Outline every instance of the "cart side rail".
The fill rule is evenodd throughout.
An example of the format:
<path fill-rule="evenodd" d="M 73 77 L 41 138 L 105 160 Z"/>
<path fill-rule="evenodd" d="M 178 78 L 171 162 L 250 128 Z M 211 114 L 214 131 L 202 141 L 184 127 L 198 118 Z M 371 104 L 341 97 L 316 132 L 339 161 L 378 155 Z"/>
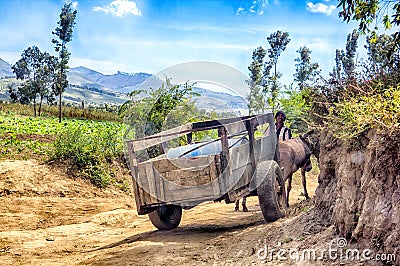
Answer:
<path fill-rule="evenodd" d="M 187 124 L 180 126 L 149 136 L 132 140 L 127 141 L 129 149 L 136 152 L 156 145 L 188 134 L 194 132 L 221 128 L 219 127 L 224 127 L 228 133 L 235 133 L 242 132 L 246 130 L 246 121 L 249 121 L 255 126 L 273 122 L 273 117 L 272 113 L 267 113 L 265 114 L 231 118 L 216 120 L 212 120 L 201 122 L 196 122 Z"/>

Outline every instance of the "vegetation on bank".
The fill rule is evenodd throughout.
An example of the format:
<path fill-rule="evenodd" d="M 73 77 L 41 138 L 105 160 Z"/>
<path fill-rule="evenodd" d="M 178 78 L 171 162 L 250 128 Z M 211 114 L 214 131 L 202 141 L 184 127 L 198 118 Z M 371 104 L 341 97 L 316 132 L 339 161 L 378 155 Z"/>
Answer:
<path fill-rule="evenodd" d="M 355 97 L 349 97 L 345 100 L 334 104 L 331 108 L 328 117 L 329 125 L 337 137 L 347 140 L 354 138 L 372 128 L 376 133 L 390 136 L 400 133 L 400 86 L 396 87 L 389 87 L 383 92 L 379 93 L 375 91 L 371 92 L 363 92 L 359 95 Z"/>
<path fill-rule="evenodd" d="M 359 23 L 359 29 L 348 35 L 345 52 L 337 50 L 335 59 L 336 65 L 331 74 L 331 78 L 322 86 L 314 87 L 312 95 L 322 100 L 312 102 L 312 109 L 314 120 L 324 124 L 335 136 L 345 140 L 356 140 L 359 136 L 364 134 L 371 129 L 380 134 L 392 137 L 400 134 L 400 33 L 399 29 L 400 23 L 400 3 L 396 1 L 340 1 L 338 6 L 340 10 L 339 16 L 346 22 L 353 20 Z M 369 58 L 357 60 L 358 38 L 360 34 L 367 34 L 365 47 Z M 392 34 L 378 34 L 378 26 L 392 30 Z"/>

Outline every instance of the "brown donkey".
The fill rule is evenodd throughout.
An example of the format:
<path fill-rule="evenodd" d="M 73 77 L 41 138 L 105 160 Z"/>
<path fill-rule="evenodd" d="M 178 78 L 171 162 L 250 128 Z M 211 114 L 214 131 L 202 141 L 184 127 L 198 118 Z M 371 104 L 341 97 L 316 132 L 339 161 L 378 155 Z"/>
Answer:
<path fill-rule="evenodd" d="M 283 170 L 283 178 L 284 182 L 288 179 L 287 194 L 287 201 L 286 203 L 289 207 L 289 195 L 291 188 L 292 176 L 297 170 L 301 168 L 301 172 L 304 195 L 307 200 L 309 197 L 306 186 L 306 178 L 305 173 L 312 169 L 310 158 L 311 155 L 315 155 L 316 158 L 319 159 L 319 140 L 313 130 L 311 131 L 299 137 L 279 142 L 278 146 L 280 157 L 280 165 Z M 243 197 L 242 206 L 244 211 L 248 211 L 246 205 L 246 197 Z M 239 210 L 239 200 L 236 200 L 235 210 Z"/>
<path fill-rule="evenodd" d="M 299 169 L 301 169 L 302 182 L 304 193 L 305 198 L 309 200 L 306 184 L 306 177 L 305 172 L 312 169 L 310 158 L 311 155 L 315 155 L 316 158 L 319 159 L 319 140 L 312 135 L 314 131 L 311 131 L 303 135 L 298 138 L 290 139 L 285 141 L 279 142 L 280 165 L 283 170 L 283 179 L 284 181 L 288 180 L 287 191 L 287 206 L 289 206 L 289 195 L 291 188 L 292 179 L 292 175 Z"/>

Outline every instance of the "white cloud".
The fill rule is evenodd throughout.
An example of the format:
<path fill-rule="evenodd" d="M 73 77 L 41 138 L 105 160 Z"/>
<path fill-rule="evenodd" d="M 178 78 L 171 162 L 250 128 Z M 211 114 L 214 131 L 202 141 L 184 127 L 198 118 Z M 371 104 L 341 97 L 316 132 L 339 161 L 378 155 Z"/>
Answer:
<path fill-rule="evenodd" d="M 313 13 L 322 13 L 327 15 L 331 15 L 332 11 L 336 9 L 336 6 L 332 5 L 327 5 L 322 3 L 318 3 L 314 4 L 312 2 L 308 2 L 307 5 L 307 10 Z"/>
<path fill-rule="evenodd" d="M 109 5 L 105 6 L 95 6 L 92 11 L 99 12 L 103 12 L 107 14 L 110 14 L 114 16 L 121 17 L 132 15 L 138 16 L 142 15 L 141 11 L 138 8 L 135 2 L 127 0 L 113 0 Z"/>
<path fill-rule="evenodd" d="M 236 12 L 236 15 L 238 15 L 243 12 L 244 12 L 245 9 L 243 7 L 239 7 Z"/>
<path fill-rule="evenodd" d="M 74 10 L 75 9 L 76 10 L 78 6 L 78 2 L 72 2 L 72 6 Z"/>
<path fill-rule="evenodd" d="M 259 15 L 263 15 L 268 5 L 268 0 L 253 0 L 251 4 L 252 5 L 248 5 L 240 6 L 236 11 L 236 15 L 239 15 L 243 13 L 250 13 Z M 275 0 L 275 4 L 280 3 L 276 0 Z"/>

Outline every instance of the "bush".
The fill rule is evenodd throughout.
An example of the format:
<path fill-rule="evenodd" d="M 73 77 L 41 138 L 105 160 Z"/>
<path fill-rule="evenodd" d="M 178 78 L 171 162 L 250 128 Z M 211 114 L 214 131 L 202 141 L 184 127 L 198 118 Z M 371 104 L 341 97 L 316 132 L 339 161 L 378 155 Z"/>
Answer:
<path fill-rule="evenodd" d="M 334 107 L 330 109 L 330 113 L 328 117 L 330 121 L 336 136 L 346 140 L 357 136 L 369 129 L 375 129 L 377 133 L 384 133 L 388 135 L 394 134 L 400 130 L 400 86 L 395 87 L 390 87 L 382 91 L 373 91 L 365 92 L 360 89 L 361 93 L 358 95 L 352 95 L 352 97 L 347 97 L 343 100 L 334 104 Z"/>
<path fill-rule="evenodd" d="M 90 121 L 93 123 L 79 124 L 65 124 L 65 127 L 58 132 L 54 145 L 54 154 L 53 159 L 64 160 L 70 159 L 78 168 L 77 176 L 88 179 L 95 185 L 99 187 L 104 188 L 109 185 L 113 173 L 108 168 L 108 163 L 115 158 L 121 157 L 123 153 L 123 144 L 122 139 L 123 125 L 114 123 L 96 122 Z"/>

